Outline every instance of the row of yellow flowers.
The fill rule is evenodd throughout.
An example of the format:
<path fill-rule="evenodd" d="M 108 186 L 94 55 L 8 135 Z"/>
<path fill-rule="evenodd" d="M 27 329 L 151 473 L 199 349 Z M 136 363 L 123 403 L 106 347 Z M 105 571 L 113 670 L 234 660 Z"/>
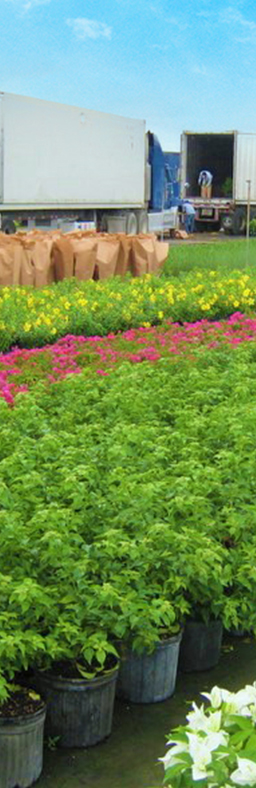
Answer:
<path fill-rule="evenodd" d="M 245 273 L 235 271 L 227 274 L 217 271 L 199 271 L 183 275 L 182 279 L 174 278 L 170 279 L 149 274 L 142 278 L 112 279 L 96 282 L 92 281 L 82 282 L 75 280 L 67 280 L 40 290 L 33 290 L 22 287 L 16 288 L 3 288 L 0 292 L 0 325 L 1 349 L 5 350 L 16 342 L 23 345 L 41 345 L 66 333 L 90 335 L 114 332 L 131 327 L 148 326 L 167 319 L 174 321 L 192 321 L 207 318 L 225 317 L 235 311 L 251 312 L 256 306 L 256 272 L 249 270 Z"/>

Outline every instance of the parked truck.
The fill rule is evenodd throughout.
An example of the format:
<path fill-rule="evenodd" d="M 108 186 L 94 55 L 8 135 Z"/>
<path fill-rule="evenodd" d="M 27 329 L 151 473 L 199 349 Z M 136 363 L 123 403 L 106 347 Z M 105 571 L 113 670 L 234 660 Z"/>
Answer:
<path fill-rule="evenodd" d="M 0 97 L 0 202 L 1 230 L 9 233 L 14 232 L 17 224 L 30 228 L 35 227 L 59 227 L 66 229 L 74 221 L 76 226 L 89 227 L 107 231 L 123 231 L 131 234 L 150 231 L 162 232 L 174 230 L 178 221 L 177 201 L 174 196 L 170 175 L 161 146 L 155 134 L 145 131 L 145 120 L 133 119 L 67 105 L 1 92 Z"/>
<path fill-rule="evenodd" d="M 182 134 L 181 141 L 181 194 L 192 202 L 196 211 L 196 229 L 218 229 L 222 227 L 226 232 L 237 235 L 246 233 L 247 209 L 249 210 L 251 219 L 256 217 L 256 133 L 242 133 L 235 131 L 216 133 L 196 133 L 187 131 Z M 208 171 L 212 177 L 212 182 L 208 190 L 198 183 L 200 173 Z"/>

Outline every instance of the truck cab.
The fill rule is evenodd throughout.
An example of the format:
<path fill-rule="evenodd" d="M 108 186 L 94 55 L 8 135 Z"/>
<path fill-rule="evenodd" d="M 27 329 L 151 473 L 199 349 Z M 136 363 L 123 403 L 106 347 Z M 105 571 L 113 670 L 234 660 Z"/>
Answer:
<path fill-rule="evenodd" d="M 178 209 L 180 202 L 180 195 L 179 172 L 180 157 L 179 153 L 164 152 L 156 135 L 148 130 L 147 134 L 148 142 L 148 157 L 149 179 L 150 188 L 148 190 L 148 224 L 149 230 L 166 232 L 174 230 L 178 228 L 179 220 L 179 214 Z"/>

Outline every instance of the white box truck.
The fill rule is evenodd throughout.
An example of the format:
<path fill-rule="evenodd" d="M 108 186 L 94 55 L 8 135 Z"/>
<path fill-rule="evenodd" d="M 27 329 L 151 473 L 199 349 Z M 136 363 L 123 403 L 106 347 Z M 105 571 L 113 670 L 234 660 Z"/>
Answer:
<path fill-rule="evenodd" d="M 227 232 L 235 234 L 244 234 L 246 229 L 248 202 L 249 202 L 250 219 L 256 217 L 256 133 L 242 133 L 235 131 L 216 133 L 207 132 L 203 133 L 184 131 L 181 138 L 181 194 L 192 202 L 196 211 L 196 228 L 201 229 L 216 229 L 222 227 Z M 207 190 L 198 183 L 200 173 L 208 171 L 212 176 L 212 182 L 207 195 Z"/>
<path fill-rule="evenodd" d="M 145 120 L 128 118 L 72 106 L 1 92 L 0 97 L 0 203 L 1 229 L 6 232 L 14 232 L 16 221 L 29 228 L 35 226 L 63 227 L 72 222 L 108 231 L 126 231 L 129 235 L 149 230 L 174 229 L 177 223 L 177 206 L 172 204 L 171 184 L 168 190 L 167 176 L 161 147 L 155 135 L 145 132 Z"/>

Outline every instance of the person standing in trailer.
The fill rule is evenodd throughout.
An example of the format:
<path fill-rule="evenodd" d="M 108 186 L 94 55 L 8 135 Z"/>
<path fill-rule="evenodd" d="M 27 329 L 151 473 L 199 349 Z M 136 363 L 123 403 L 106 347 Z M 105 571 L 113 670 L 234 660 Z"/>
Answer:
<path fill-rule="evenodd" d="M 213 176 L 211 172 L 207 170 L 203 170 L 199 172 L 198 183 L 201 189 L 201 197 L 204 198 L 210 199 L 211 198 L 212 188 L 212 184 Z"/>

